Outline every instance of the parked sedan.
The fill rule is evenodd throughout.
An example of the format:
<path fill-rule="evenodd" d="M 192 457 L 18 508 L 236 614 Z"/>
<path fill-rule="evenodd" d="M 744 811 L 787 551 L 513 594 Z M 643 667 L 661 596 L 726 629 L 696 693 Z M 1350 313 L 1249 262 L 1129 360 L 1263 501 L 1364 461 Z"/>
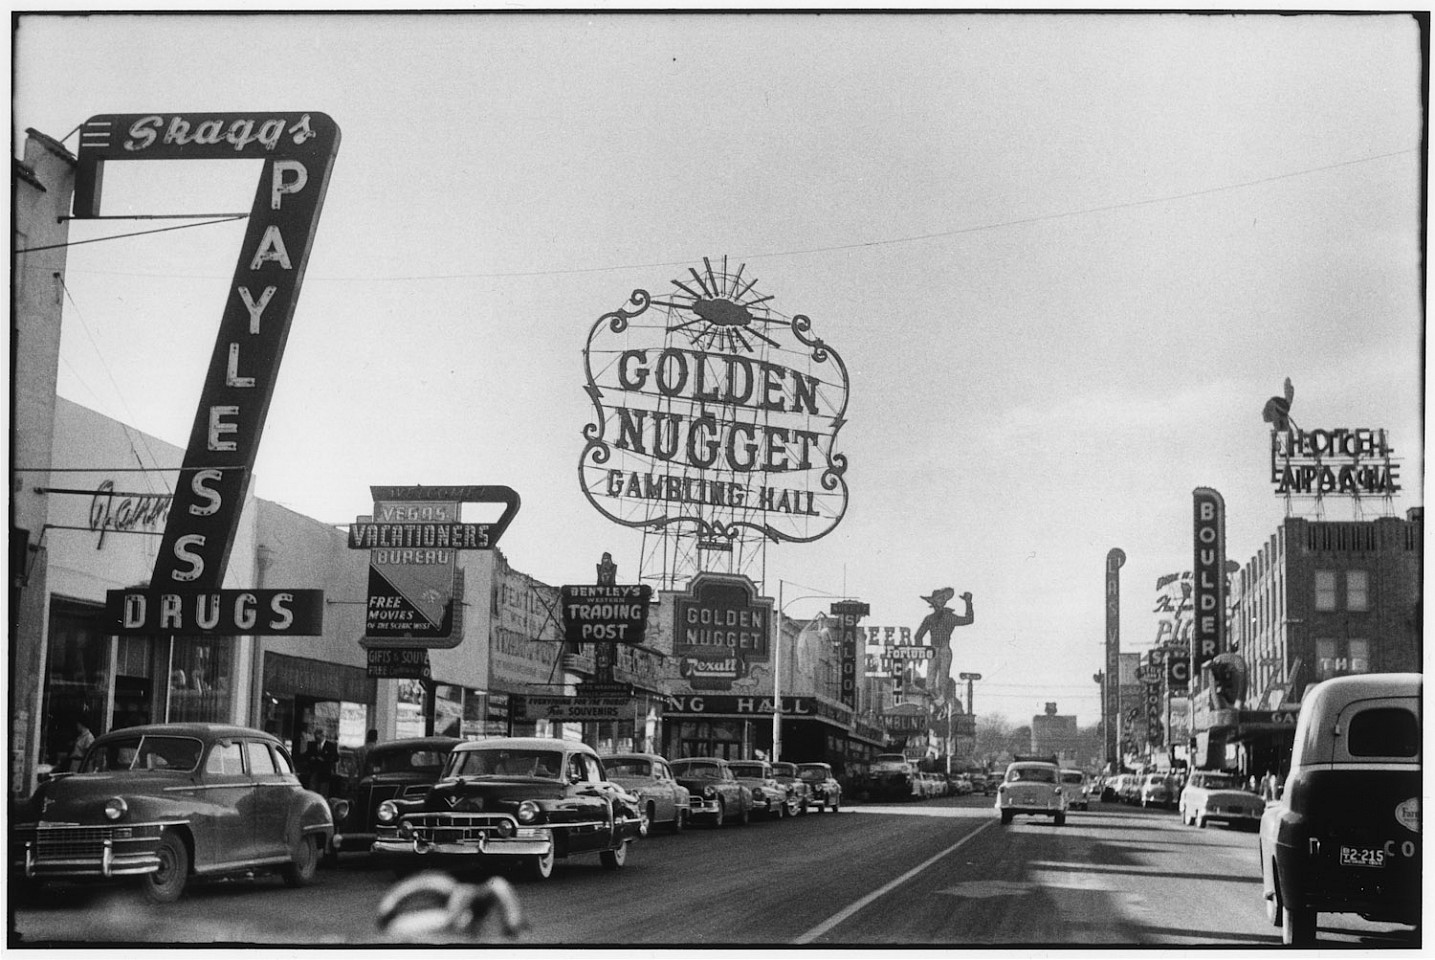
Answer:
<path fill-rule="evenodd" d="M 1139 804 L 1144 808 L 1155 807 L 1165 808 L 1171 805 L 1175 799 L 1171 790 L 1169 778 L 1164 774 L 1149 774 L 1140 778 L 1138 789 Z"/>
<path fill-rule="evenodd" d="M 790 795 L 795 799 L 795 813 L 805 815 L 812 800 L 812 792 L 810 786 L 800 778 L 797 764 L 784 762 L 772 762 L 773 777 L 789 790 Z"/>
<path fill-rule="evenodd" d="M 28 886 L 48 878 L 138 878 L 144 894 L 153 902 L 173 902 L 183 894 L 191 878 L 274 870 L 291 886 L 302 886 L 313 880 L 321 851 L 326 848 L 334 828 L 326 799 L 301 787 L 287 748 L 276 738 L 259 730 L 222 724 L 186 723 L 127 727 L 96 738 L 76 773 L 59 775 L 45 783 L 12 813 L 11 875 Z"/>
<path fill-rule="evenodd" d="M 726 760 L 715 758 L 686 758 L 673 761 L 671 767 L 675 777 L 690 793 L 691 817 L 695 820 L 704 820 L 720 828 L 732 819 L 740 825 L 748 824 L 753 808 L 753 797 L 750 789 L 737 781 Z"/>
<path fill-rule="evenodd" d="M 609 780 L 620 785 L 639 797 L 644 820 L 643 833 L 661 824 L 676 834 L 685 830 L 690 812 L 690 792 L 677 782 L 666 759 L 657 754 L 629 753 L 603 756 L 603 765 Z"/>
<path fill-rule="evenodd" d="M 831 766 L 825 763 L 803 763 L 798 765 L 798 776 L 811 790 L 810 804 L 820 813 L 826 808 L 835 813 L 840 811 L 842 788 L 838 780 L 833 776 Z"/>
<path fill-rule="evenodd" d="M 619 869 L 626 861 L 628 844 L 640 836 L 642 820 L 637 797 L 607 780 L 598 755 L 586 744 L 554 738 L 500 738 L 463 742 L 450 753 L 441 777 L 422 799 L 384 801 L 378 806 L 378 835 L 372 849 L 401 875 L 430 866 L 451 867 L 520 866 L 531 879 L 544 880 L 552 875 L 556 859 L 596 853 L 606 869 Z"/>
<path fill-rule="evenodd" d="M 741 761 L 735 760 L 728 763 L 729 768 L 740 784 L 751 789 L 754 812 L 769 818 L 782 819 L 795 813 L 795 801 L 789 789 L 774 778 L 771 764 L 765 761 Z"/>
<path fill-rule="evenodd" d="M 1281 799 L 1270 804 L 1261 823 L 1259 848 L 1267 918 L 1282 929 L 1282 941 L 1293 946 L 1314 946 L 1320 912 L 1350 912 L 1373 921 L 1419 925 L 1422 919 L 1422 674 L 1387 674 L 1342 677 L 1324 681 L 1307 691 L 1301 703 L 1289 773 Z"/>
<path fill-rule="evenodd" d="M 354 785 L 329 801 L 336 831 L 326 861 L 333 862 L 340 851 L 368 853 L 377 835 L 377 810 L 383 800 L 422 797 L 439 778 L 449 754 L 463 740 L 453 737 L 437 736 L 396 740 L 372 746 L 365 757 L 362 770 L 355 770 Z"/>
<path fill-rule="evenodd" d="M 1079 770 L 1071 769 L 1061 769 L 1060 776 L 1062 788 L 1066 794 L 1069 808 L 1087 810 L 1089 806 L 1089 784 L 1086 774 Z"/>
<path fill-rule="evenodd" d="M 1198 770 L 1193 772 L 1178 801 L 1178 809 L 1183 824 L 1193 825 L 1204 828 L 1209 821 L 1215 820 L 1237 825 L 1258 826 L 1266 803 L 1247 788 L 1246 781 L 1237 773 Z"/>

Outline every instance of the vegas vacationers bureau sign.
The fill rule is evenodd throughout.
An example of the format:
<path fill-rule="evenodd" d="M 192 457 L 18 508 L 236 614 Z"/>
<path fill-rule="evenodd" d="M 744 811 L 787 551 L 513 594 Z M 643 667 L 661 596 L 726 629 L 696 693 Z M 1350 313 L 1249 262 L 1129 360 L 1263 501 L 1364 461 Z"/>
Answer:
<path fill-rule="evenodd" d="M 387 651 L 409 648 L 451 648 L 463 641 L 461 575 L 457 565 L 457 551 L 494 548 L 521 506 L 519 495 L 509 487 L 492 485 L 421 486 L 372 486 L 374 515 L 359 517 L 350 527 L 349 548 L 370 550 L 364 646 L 369 648 L 370 666 L 392 670 L 399 660 Z M 462 503 L 499 503 L 504 507 L 496 522 L 471 523 L 459 519 Z M 371 671 L 371 675 L 401 676 L 405 673 Z"/>
<path fill-rule="evenodd" d="M 237 159 L 263 161 L 239 257 L 149 587 L 107 591 L 106 608 L 112 632 L 123 635 L 317 635 L 322 633 L 323 591 L 299 589 L 221 590 L 278 372 L 340 140 L 340 129 L 327 115 L 315 112 L 255 112 L 251 113 L 117 114 L 93 116 L 82 125 L 77 160 L 73 213 L 76 219 L 99 218 L 105 164 L 116 161 Z"/>

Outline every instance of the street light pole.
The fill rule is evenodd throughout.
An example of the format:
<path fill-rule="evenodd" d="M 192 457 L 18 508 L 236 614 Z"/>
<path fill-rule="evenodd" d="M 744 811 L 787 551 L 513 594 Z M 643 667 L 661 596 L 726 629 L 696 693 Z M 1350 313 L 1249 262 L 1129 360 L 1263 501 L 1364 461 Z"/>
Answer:
<path fill-rule="evenodd" d="M 972 717 L 973 731 L 975 731 L 974 709 L 973 698 L 973 683 L 982 679 L 981 673 L 960 672 L 959 678 L 967 681 L 967 699 L 968 715 Z M 949 773 L 950 771 L 950 751 L 949 753 Z M 949 724 L 949 734 L 953 733 L 952 732 Z"/>
<path fill-rule="evenodd" d="M 773 647 L 774 668 L 773 673 L 773 698 L 772 753 L 771 762 L 779 762 L 781 757 L 781 739 L 782 701 L 780 681 L 781 675 L 781 652 L 784 614 L 783 595 L 784 580 L 779 579 L 778 617 L 776 621 L 777 631 Z"/>

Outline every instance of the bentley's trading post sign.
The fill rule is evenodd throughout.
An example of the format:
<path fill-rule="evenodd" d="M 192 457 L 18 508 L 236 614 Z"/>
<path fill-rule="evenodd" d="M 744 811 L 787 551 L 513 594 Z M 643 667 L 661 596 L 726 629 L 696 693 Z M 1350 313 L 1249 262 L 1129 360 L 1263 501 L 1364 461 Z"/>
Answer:
<path fill-rule="evenodd" d="M 566 585 L 561 588 L 561 602 L 566 642 L 571 643 L 613 642 L 635 645 L 643 643 L 652 588 L 647 585 L 600 584 L 596 585 Z"/>
<path fill-rule="evenodd" d="M 457 551 L 487 549 L 495 546 L 519 509 L 520 498 L 510 487 L 489 485 L 460 485 L 452 486 L 373 486 L 374 515 L 360 518 L 350 527 L 349 547 L 370 550 L 370 560 L 364 646 L 392 648 L 452 648 L 462 641 L 462 577 L 457 564 Z M 499 519 L 491 523 L 466 523 L 459 519 L 462 503 L 501 503 L 505 507 Z"/>
<path fill-rule="evenodd" d="M 835 528 L 847 509 L 846 457 L 837 451 L 837 437 L 845 421 L 849 388 L 847 369 L 836 351 L 814 335 L 807 316 L 780 317 L 741 267 L 729 275 L 725 257 L 719 270 L 705 258 L 703 273 L 693 269 L 661 299 L 635 289 L 629 299 L 631 307 L 604 314 L 592 325 L 584 351 L 586 390 L 594 408 L 579 466 L 582 490 L 596 509 L 617 524 L 654 529 L 692 529 L 707 549 L 729 548 L 744 537 L 801 542 L 815 541 Z M 659 308 L 635 324 L 651 307 Z"/>
<path fill-rule="evenodd" d="M 75 219 L 100 218 L 104 166 L 114 161 L 239 159 L 263 161 L 242 245 L 150 583 L 152 589 L 198 611 L 199 595 L 221 587 L 339 143 L 340 130 L 328 116 L 314 112 L 98 115 L 81 125 L 73 203 Z M 106 605 L 135 612 L 139 606 L 125 599 L 142 591 L 111 591 Z M 229 633 L 234 625 L 216 620 L 215 630 Z M 208 633 L 185 626 L 185 633 Z"/>

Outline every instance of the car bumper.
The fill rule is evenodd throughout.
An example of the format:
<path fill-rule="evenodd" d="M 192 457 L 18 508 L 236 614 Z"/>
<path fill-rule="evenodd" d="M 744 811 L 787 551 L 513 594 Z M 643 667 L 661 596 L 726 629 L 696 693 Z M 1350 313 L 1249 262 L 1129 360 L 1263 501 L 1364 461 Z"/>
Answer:
<path fill-rule="evenodd" d="M 554 851 L 552 831 L 546 828 L 525 828 L 532 831 L 532 835 L 505 837 L 487 836 L 453 840 L 427 840 L 419 837 L 381 836 L 372 842 L 371 851 L 376 855 L 399 857 L 417 857 L 462 858 L 546 856 Z"/>
<path fill-rule="evenodd" d="M 105 826 L 49 825 L 17 827 L 12 834 L 11 855 L 12 869 L 15 874 L 30 878 L 55 877 L 107 877 L 144 875 L 155 872 L 160 866 L 157 851 L 165 822 Z"/>
<path fill-rule="evenodd" d="M 332 843 L 334 849 L 346 852 L 367 852 L 378 838 L 375 832 L 351 832 L 335 833 Z"/>

